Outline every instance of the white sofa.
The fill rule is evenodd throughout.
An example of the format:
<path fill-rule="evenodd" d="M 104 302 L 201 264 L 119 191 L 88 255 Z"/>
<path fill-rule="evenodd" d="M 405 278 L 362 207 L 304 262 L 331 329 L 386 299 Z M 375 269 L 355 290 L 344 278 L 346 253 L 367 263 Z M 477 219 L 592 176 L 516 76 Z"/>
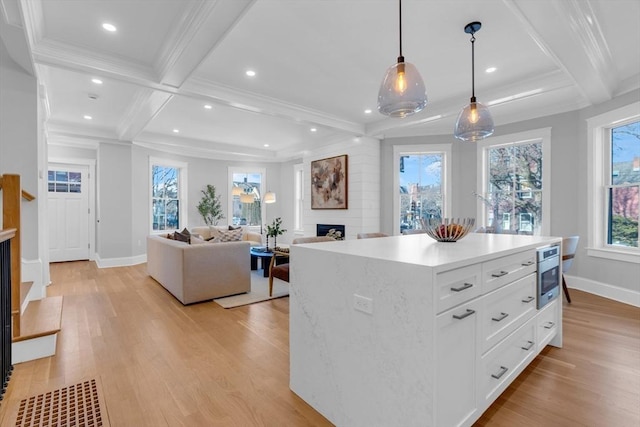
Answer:
<path fill-rule="evenodd" d="M 242 227 L 243 231 L 242 236 L 242 241 L 248 241 L 251 246 L 262 246 L 262 236 L 261 234 L 249 231 L 244 227 Z M 197 227 L 194 227 L 189 231 L 193 234 L 197 234 L 202 238 L 206 240 L 212 238 L 211 229 L 209 226 L 201 226 Z M 226 231 L 227 231 L 229 227 L 217 226 L 212 227 L 215 228 Z"/>
<path fill-rule="evenodd" d="M 153 278 L 185 305 L 231 295 L 249 292 L 251 287 L 250 264 L 250 243 L 246 241 L 192 244 L 166 238 L 165 235 L 147 236 L 147 268 L 149 275 Z"/>

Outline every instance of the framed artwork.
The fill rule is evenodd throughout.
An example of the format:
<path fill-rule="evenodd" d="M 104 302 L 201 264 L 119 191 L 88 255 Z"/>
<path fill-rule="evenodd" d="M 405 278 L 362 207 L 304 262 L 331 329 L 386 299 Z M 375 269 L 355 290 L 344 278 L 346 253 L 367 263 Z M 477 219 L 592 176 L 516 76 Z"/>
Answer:
<path fill-rule="evenodd" d="M 339 156 L 319 160 L 311 161 L 311 209 L 348 209 L 348 155 L 341 155 Z"/>

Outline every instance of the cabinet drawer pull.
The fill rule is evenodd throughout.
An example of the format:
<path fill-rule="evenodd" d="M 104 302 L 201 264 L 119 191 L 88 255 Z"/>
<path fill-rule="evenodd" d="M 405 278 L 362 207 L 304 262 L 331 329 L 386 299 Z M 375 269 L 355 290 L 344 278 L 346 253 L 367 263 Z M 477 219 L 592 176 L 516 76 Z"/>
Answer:
<path fill-rule="evenodd" d="M 508 368 L 503 366 L 500 367 L 500 372 L 497 374 L 492 374 L 491 376 L 496 379 L 500 379 L 508 370 Z"/>
<path fill-rule="evenodd" d="M 449 288 L 452 290 L 450 291 L 459 292 L 472 287 L 474 285 L 471 283 L 464 283 L 463 286 L 457 288 L 453 287 Z"/>
<path fill-rule="evenodd" d="M 546 322 L 548 323 L 544 325 L 544 328 L 549 329 L 553 328 L 555 325 L 555 323 L 553 322 Z"/>
<path fill-rule="evenodd" d="M 532 296 L 528 296 L 527 298 L 520 300 L 524 303 L 529 303 L 533 301 L 536 298 Z"/>
<path fill-rule="evenodd" d="M 533 341 L 527 341 L 527 345 L 521 347 L 522 349 L 527 351 L 531 349 L 533 347 L 534 343 Z"/>
<path fill-rule="evenodd" d="M 492 320 L 498 322 L 499 322 L 508 317 L 508 313 L 501 312 L 500 316 L 496 317 L 492 317 Z"/>
<path fill-rule="evenodd" d="M 524 263 L 520 264 L 523 266 L 530 266 L 534 264 L 534 261 L 530 261 L 532 260 L 528 261 Z"/>
<path fill-rule="evenodd" d="M 460 320 L 465 318 L 475 313 L 475 311 L 470 309 L 467 309 L 465 313 L 461 315 L 457 315 L 455 314 L 454 313 L 453 318 Z"/>
<path fill-rule="evenodd" d="M 508 274 L 510 272 L 506 271 L 501 271 L 498 273 L 494 273 L 493 272 L 492 277 L 496 278 L 501 277 Z"/>

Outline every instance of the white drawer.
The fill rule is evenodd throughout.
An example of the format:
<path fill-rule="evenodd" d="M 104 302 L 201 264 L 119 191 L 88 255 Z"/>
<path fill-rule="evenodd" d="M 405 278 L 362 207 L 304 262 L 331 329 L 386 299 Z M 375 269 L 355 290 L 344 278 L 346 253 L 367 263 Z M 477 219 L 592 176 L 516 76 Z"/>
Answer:
<path fill-rule="evenodd" d="M 520 373 L 537 354 L 535 341 L 536 325 L 535 319 L 532 319 L 482 357 L 478 382 L 480 403 L 478 408 L 482 411 L 502 393 L 516 376 Z"/>
<path fill-rule="evenodd" d="M 556 300 L 548 304 L 539 311 L 537 318 L 537 334 L 538 352 L 551 341 L 556 334 L 559 326 L 558 315 L 558 304 L 559 299 Z"/>
<path fill-rule="evenodd" d="M 536 252 L 533 250 L 526 251 L 489 261 L 482 264 L 483 287 L 482 292 L 487 293 L 536 271 Z"/>
<path fill-rule="evenodd" d="M 474 265 L 438 273 L 436 276 L 436 287 L 437 313 L 440 313 L 452 307 L 470 300 L 481 294 L 481 264 L 475 264 Z"/>
<path fill-rule="evenodd" d="M 481 343 L 482 354 L 486 352 L 537 313 L 536 306 L 536 274 L 530 274 L 487 295 L 482 299 L 483 305 L 481 323 L 482 336 Z"/>

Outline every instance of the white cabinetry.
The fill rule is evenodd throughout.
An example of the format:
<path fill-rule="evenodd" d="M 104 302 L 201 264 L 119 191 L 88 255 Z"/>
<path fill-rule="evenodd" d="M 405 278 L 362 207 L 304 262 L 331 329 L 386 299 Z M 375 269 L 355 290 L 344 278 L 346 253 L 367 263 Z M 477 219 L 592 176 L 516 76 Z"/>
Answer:
<path fill-rule="evenodd" d="M 457 243 L 439 243 L 425 235 L 416 235 L 297 245 L 291 248 L 290 318 L 290 388 L 335 425 L 354 427 L 402 426 L 407 427 L 471 426 L 548 343 L 560 346 L 562 339 L 562 305 L 559 299 L 540 310 L 536 310 L 536 249 L 560 243 L 561 239 L 552 237 L 470 234 Z M 360 303 L 364 297 L 369 302 L 365 310 Z"/>
<path fill-rule="evenodd" d="M 458 425 L 477 418 L 478 408 L 477 390 L 475 379 L 477 377 L 476 362 L 478 351 L 477 341 L 479 326 L 479 313 L 481 305 L 479 301 L 473 301 L 440 314 L 437 318 L 437 374 L 436 387 L 438 391 L 438 403 L 435 408 L 436 414 L 436 426 L 449 426 Z"/>
<path fill-rule="evenodd" d="M 456 426 L 471 425 L 536 355 L 538 350 L 536 335 L 544 335 L 548 344 L 553 334 L 554 323 L 551 312 L 544 316 L 544 322 L 537 320 L 536 297 L 535 251 L 529 250 L 502 258 L 443 272 L 436 275 L 436 284 L 438 308 L 445 307 L 450 309 L 437 316 L 436 349 L 437 353 L 436 426 Z M 464 293 L 451 293 L 447 290 L 462 286 L 471 291 L 463 298 Z M 454 306 L 453 301 L 463 304 Z M 447 299 L 441 297 L 448 294 Z"/>

